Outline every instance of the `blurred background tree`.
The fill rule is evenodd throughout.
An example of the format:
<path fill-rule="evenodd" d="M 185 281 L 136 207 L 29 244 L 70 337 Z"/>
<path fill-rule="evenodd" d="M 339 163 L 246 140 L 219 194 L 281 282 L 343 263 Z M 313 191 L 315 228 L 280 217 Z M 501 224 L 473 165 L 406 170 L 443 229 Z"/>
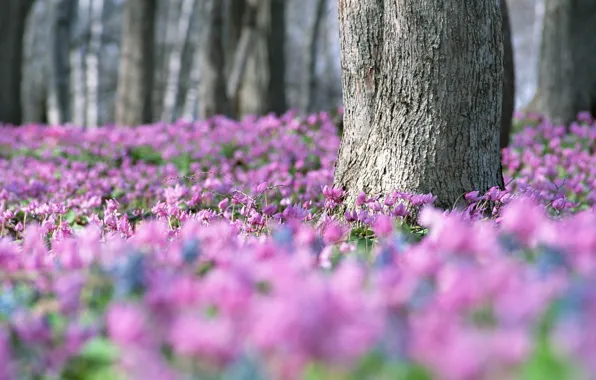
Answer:
<path fill-rule="evenodd" d="M 0 106 L 0 122 L 16 124 L 26 123 L 75 124 L 91 128 L 107 124 L 134 125 L 147 122 L 198 118 L 218 114 L 240 117 L 247 114 L 281 113 L 291 108 L 306 112 L 334 109 L 341 104 L 339 29 L 336 0 L 149 0 L 154 9 L 126 13 L 144 1 L 132 0 L 4 0 L 0 6 Z M 592 71 L 589 64 L 596 54 L 596 49 L 588 49 L 596 39 L 589 29 L 590 22 L 595 16 L 591 0 L 569 0 L 567 8 L 556 5 L 558 0 L 510 0 L 508 4 L 515 66 L 515 97 L 503 94 L 517 110 L 526 108 L 536 92 L 540 70 L 540 91 L 549 91 L 554 100 L 546 97 L 535 110 L 552 115 L 547 104 L 562 104 L 563 86 L 581 87 L 582 94 L 592 93 L 593 81 L 565 80 L 567 69 L 557 69 L 571 60 L 580 68 L 573 70 L 575 79 L 587 77 Z M 587 106 L 586 95 L 570 95 L 575 105 L 568 114 Z M 547 73 L 562 72 L 558 77 Z M 557 81 L 557 88 L 547 80 Z"/>

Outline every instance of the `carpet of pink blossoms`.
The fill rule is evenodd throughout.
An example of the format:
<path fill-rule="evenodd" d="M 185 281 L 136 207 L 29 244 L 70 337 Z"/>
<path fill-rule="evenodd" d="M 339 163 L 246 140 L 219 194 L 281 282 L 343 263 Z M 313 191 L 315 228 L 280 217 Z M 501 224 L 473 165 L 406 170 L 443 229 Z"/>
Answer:
<path fill-rule="evenodd" d="M 443 213 L 432 207 L 433 195 L 395 193 L 373 197 L 361 193 L 355 211 L 336 216 L 343 192 L 332 186 L 334 166 L 340 139 L 328 113 L 321 113 L 302 120 L 290 112 L 280 117 L 250 117 L 238 122 L 220 118 L 200 122 L 150 125 L 127 129 L 108 127 L 85 131 L 77 127 L 26 125 L 18 128 L 0 127 L 0 379 L 423 379 L 469 380 L 486 379 L 592 379 L 596 374 L 596 250 L 596 123 L 583 113 L 567 131 L 530 115 L 517 121 L 528 126 L 513 137 L 511 146 L 503 151 L 503 168 L 508 189 L 465 194 L 466 209 Z M 419 227 L 408 227 L 403 220 L 413 208 L 420 209 Z"/>

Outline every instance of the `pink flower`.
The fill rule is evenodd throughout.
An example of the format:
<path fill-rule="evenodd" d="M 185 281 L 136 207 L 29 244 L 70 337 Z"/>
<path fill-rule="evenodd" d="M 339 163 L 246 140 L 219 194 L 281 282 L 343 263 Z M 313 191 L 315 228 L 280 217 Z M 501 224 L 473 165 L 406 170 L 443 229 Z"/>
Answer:
<path fill-rule="evenodd" d="M 116 304 L 110 306 L 107 312 L 106 321 L 109 336 L 117 343 L 124 346 L 129 346 L 142 345 L 148 343 L 149 338 L 147 321 L 144 312 L 139 306 L 128 303 Z"/>
<path fill-rule="evenodd" d="M 545 218 L 543 211 L 539 207 L 536 202 L 528 198 L 520 198 L 510 202 L 504 209 L 502 213 L 501 226 L 506 230 L 513 233 L 523 242 L 527 244 L 532 244 L 536 233 L 539 229 L 541 224 Z"/>
<path fill-rule="evenodd" d="M 375 232 L 376 236 L 380 238 L 384 238 L 388 237 L 393 233 L 394 229 L 393 220 L 389 216 L 383 215 L 378 215 L 374 223 L 373 230 Z"/>
<path fill-rule="evenodd" d="M 340 242 L 344 237 L 347 231 L 345 227 L 333 221 L 329 221 L 323 228 L 323 240 L 328 244 L 334 244 Z"/>
<path fill-rule="evenodd" d="M 231 360 L 234 356 L 239 348 L 236 342 L 236 335 L 233 326 L 229 320 L 220 318 L 207 320 L 203 318 L 189 315 L 181 315 L 175 320 L 169 334 L 169 340 L 175 352 L 179 354 L 196 358 L 203 358 L 216 363 L 222 365 Z"/>

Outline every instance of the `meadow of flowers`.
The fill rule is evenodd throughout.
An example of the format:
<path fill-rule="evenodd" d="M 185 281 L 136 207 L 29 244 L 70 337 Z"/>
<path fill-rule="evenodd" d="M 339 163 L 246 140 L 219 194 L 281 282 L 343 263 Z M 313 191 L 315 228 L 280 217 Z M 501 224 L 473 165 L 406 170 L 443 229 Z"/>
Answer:
<path fill-rule="evenodd" d="M 433 194 L 360 194 L 355 211 L 339 212 L 343 190 L 332 187 L 334 165 L 340 138 L 328 112 L 301 119 L 290 112 L 278 118 L 271 116 L 148 125 L 127 129 L 108 127 L 87 131 L 71 126 L 0 127 L 0 380 L 15 379 L 448 379 L 591 379 L 596 375 L 596 196 L 596 123 L 585 113 L 567 129 L 551 125 L 532 115 L 517 117 L 522 128 L 502 155 L 507 189 L 465 194 L 466 208 L 445 212 L 433 208 Z M 408 223 L 413 211 L 418 215 L 418 224 Z"/>

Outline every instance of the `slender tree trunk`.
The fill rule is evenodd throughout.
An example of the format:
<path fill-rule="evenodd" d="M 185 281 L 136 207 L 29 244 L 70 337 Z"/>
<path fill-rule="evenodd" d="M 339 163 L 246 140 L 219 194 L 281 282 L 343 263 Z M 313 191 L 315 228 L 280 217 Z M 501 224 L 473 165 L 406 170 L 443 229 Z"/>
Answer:
<path fill-rule="evenodd" d="M 256 35 L 246 63 L 246 70 L 240 90 L 239 99 L 239 115 L 254 114 L 261 114 L 272 112 L 280 114 L 286 111 L 285 80 L 285 5 L 283 0 L 261 0 L 257 2 Z"/>
<path fill-rule="evenodd" d="M 553 122 L 567 124 L 575 120 L 578 113 L 584 111 L 590 111 L 596 116 L 596 47 L 596 3 L 592 0 L 545 0 L 544 19 L 541 46 L 541 51 L 538 74 L 538 86 L 540 90 L 539 111 Z"/>
<path fill-rule="evenodd" d="M 237 1 L 232 0 L 230 5 L 243 9 L 241 33 L 236 41 L 236 34 L 237 28 L 230 25 L 230 30 L 227 31 L 228 40 L 226 49 L 230 49 L 232 45 L 236 48 L 232 57 L 228 53 L 227 58 L 231 59 L 232 64 L 230 68 L 226 89 L 226 95 L 233 105 L 233 114 L 237 115 L 241 113 L 240 106 L 239 91 L 244 79 L 250 55 L 251 55 L 257 40 L 257 28 L 258 0 L 248 0 L 241 5 Z M 238 17 L 239 9 L 233 9 L 229 11 L 229 22 L 236 22 Z"/>
<path fill-rule="evenodd" d="M 322 22 L 324 18 L 327 1 L 325 0 L 316 0 L 315 10 L 312 25 L 309 31 L 309 36 L 305 44 L 304 54 L 306 58 L 305 71 L 304 80 L 302 81 L 303 87 L 302 91 L 301 108 L 305 113 L 309 113 L 313 111 L 315 96 L 317 85 L 316 66 L 318 54 Z"/>
<path fill-rule="evenodd" d="M 64 123 L 71 119 L 69 82 L 70 74 L 70 64 L 69 59 L 72 27 L 72 23 L 76 10 L 76 0 L 58 0 L 56 7 L 56 17 L 53 26 L 53 47 L 52 51 L 53 55 L 53 75 L 58 111 L 59 109 L 59 123 Z"/>
<path fill-rule="evenodd" d="M 454 2 L 447 6 L 433 0 L 338 0 L 340 31 L 344 111 L 344 131 L 335 172 L 335 184 L 343 187 L 346 192 L 345 206 L 351 209 L 360 190 L 372 194 L 387 194 L 394 190 L 435 194 L 437 207 L 449 208 L 457 204 L 466 192 L 476 190 L 485 191 L 494 186 L 504 186 L 500 164 L 498 127 L 501 123 L 503 79 L 503 46 L 502 19 L 499 3 L 492 0 L 478 0 L 471 2 Z"/>
<path fill-rule="evenodd" d="M 26 19 L 33 2 L 32 0 L 3 0 L 2 10 L 0 13 L 0 90 L 0 123 L 19 125 L 22 121 L 21 94 L 22 65 L 23 59 L 23 51 L 25 27 Z"/>
<path fill-rule="evenodd" d="M 100 123 L 99 100 L 99 77 L 100 73 L 99 56 L 102 43 L 103 25 L 102 19 L 103 9 L 103 0 L 92 0 L 90 10 L 90 40 L 87 54 L 85 58 L 86 72 L 86 88 L 87 92 L 86 101 L 86 127 L 91 128 L 97 127 Z"/>
<path fill-rule="evenodd" d="M 24 34 L 21 82 L 22 123 L 48 123 L 47 99 L 52 76 L 50 70 L 51 52 L 48 48 L 51 44 L 51 27 L 53 14 L 52 10 L 53 6 L 52 2 L 35 2 L 27 17 Z"/>
<path fill-rule="evenodd" d="M 226 94 L 226 85 L 224 55 L 225 55 L 222 35 L 224 24 L 223 19 L 224 5 L 221 0 L 208 0 L 207 11 L 209 18 L 207 22 L 207 29 L 205 33 L 205 43 L 202 49 L 200 66 L 202 69 L 202 76 L 200 86 L 199 118 L 205 119 L 217 114 L 230 115 L 231 109 L 228 98 Z"/>
<path fill-rule="evenodd" d="M 116 121 L 117 125 L 134 126 L 152 122 L 152 98 L 154 71 L 154 42 L 156 7 L 156 0 L 129 0 L 125 4 L 121 53 L 117 94 Z"/>
<path fill-rule="evenodd" d="M 285 0 L 269 0 L 269 18 L 267 27 L 267 35 L 268 47 L 267 52 L 269 73 L 267 93 L 267 105 L 263 112 L 272 112 L 281 115 L 287 111 L 286 88 L 286 54 L 285 50 L 286 34 L 286 10 Z"/>
<path fill-rule="evenodd" d="M 183 104 L 182 117 L 187 120 L 191 120 L 198 117 L 199 92 L 199 88 L 202 76 L 202 55 L 209 43 L 207 34 L 210 21 L 208 12 L 210 0 L 200 0 L 196 6 L 195 19 L 196 24 L 191 32 L 193 48 L 191 63 L 188 69 L 188 80 L 187 89 L 185 92 L 182 103 Z"/>
<path fill-rule="evenodd" d="M 503 58 L 504 66 L 504 82 L 502 104 L 503 111 L 502 112 L 500 140 L 500 149 L 506 148 L 509 144 L 513 115 L 515 108 L 515 78 L 514 55 L 510 23 L 509 18 L 509 13 L 506 0 L 500 0 L 501 10 L 503 21 L 503 40 L 504 54 Z"/>
<path fill-rule="evenodd" d="M 169 56 L 167 71 L 168 73 L 165 90 L 163 110 L 161 119 L 165 121 L 174 121 L 177 106 L 176 102 L 178 95 L 182 63 L 182 55 L 188 39 L 190 23 L 196 1 L 194 0 L 183 0 L 178 25 L 176 36 L 176 41 Z"/>
<path fill-rule="evenodd" d="M 245 28 L 247 25 L 247 12 L 257 12 L 253 9 L 256 8 L 256 0 L 222 0 L 224 3 L 225 8 L 224 13 L 224 28 L 222 34 L 225 55 L 226 75 L 229 76 L 234 69 L 238 45 Z"/>

